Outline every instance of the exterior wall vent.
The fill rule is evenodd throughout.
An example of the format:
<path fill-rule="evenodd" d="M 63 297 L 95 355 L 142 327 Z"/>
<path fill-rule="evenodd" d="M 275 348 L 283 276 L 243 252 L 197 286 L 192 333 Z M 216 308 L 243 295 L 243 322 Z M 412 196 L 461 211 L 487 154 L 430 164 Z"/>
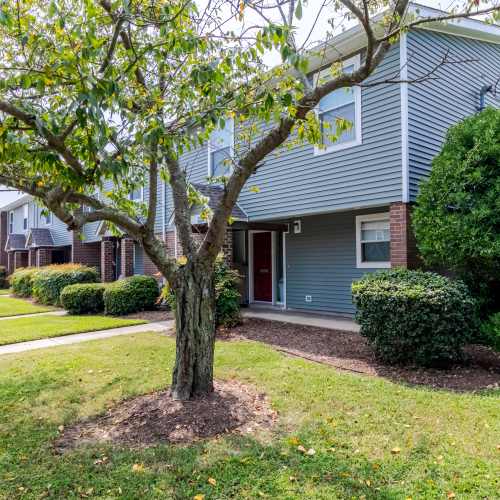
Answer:
<path fill-rule="evenodd" d="M 294 234 L 299 234 L 302 232 L 301 221 L 302 220 L 295 220 L 293 223 L 293 230 Z"/>

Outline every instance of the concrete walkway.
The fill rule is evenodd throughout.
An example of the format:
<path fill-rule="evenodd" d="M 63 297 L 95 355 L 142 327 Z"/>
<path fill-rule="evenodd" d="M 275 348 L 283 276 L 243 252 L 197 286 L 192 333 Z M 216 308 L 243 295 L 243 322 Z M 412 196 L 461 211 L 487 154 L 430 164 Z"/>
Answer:
<path fill-rule="evenodd" d="M 260 307 L 251 307 L 247 309 L 242 309 L 243 317 L 285 322 L 300 325 L 318 327 L 328 329 L 339 330 L 359 333 L 359 325 L 352 319 L 346 317 L 330 315 L 310 313 L 275 309 Z"/>
<path fill-rule="evenodd" d="M 170 321 L 157 322 L 118 328 L 103 330 L 94 332 L 82 333 L 18 343 L 0 346 L 0 355 L 17 353 L 39 349 L 59 346 L 64 345 L 68 345 L 118 336 L 132 334 L 150 332 L 163 332 L 175 325 L 171 319 Z"/>
<path fill-rule="evenodd" d="M 25 318 L 43 316 L 63 316 L 67 314 L 67 312 L 63 310 L 57 310 L 55 311 L 40 312 L 38 313 L 24 314 L 19 315 L 11 316 L 0 317 L 0 321 L 5 320 L 12 320 L 14 319 Z"/>

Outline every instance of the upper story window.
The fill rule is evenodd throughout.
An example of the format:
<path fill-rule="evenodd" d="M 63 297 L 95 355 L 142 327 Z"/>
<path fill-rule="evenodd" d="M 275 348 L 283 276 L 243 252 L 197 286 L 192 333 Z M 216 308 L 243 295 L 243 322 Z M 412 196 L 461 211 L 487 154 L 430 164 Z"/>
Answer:
<path fill-rule="evenodd" d="M 42 215 L 42 219 L 45 225 L 51 225 L 52 223 L 52 213 L 50 212 L 46 212 L 46 213 Z"/>
<path fill-rule="evenodd" d="M 26 204 L 24 205 L 23 206 L 23 229 L 26 230 L 28 229 L 28 224 L 29 210 L 29 206 L 30 205 Z"/>
<path fill-rule="evenodd" d="M 362 131 L 361 116 L 361 88 L 358 86 L 349 88 L 341 88 L 336 90 L 322 98 L 318 105 L 316 110 L 320 126 L 322 147 L 315 147 L 315 153 L 320 154 L 331 151 L 340 150 L 361 144 L 362 140 L 361 131 Z M 351 73 L 360 67 L 360 56 L 358 55 L 343 62 L 343 71 L 347 73 Z M 343 130 L 339 125 L 339 120 L 345 120 L 351 124 L 350 128 Z M 320 72 L 319 77 L 325 77 Z"/>
<path fill-rule="evenodd" d="M 218 177 L 230 175 L 232 169 L 231 164 L 231 160 L 233 155 L 234 145 L 234 120 L 228 118 L 223 129 L 216 129 L 211 134 L 208 146 L 208 177 Z"/>
<path fill-rule="evenodd" d="M 135 201 L 143 201 L 144 193 L 144 191 L 142 187 L 140 187 L 138 188 L 133 190 L 130 194 L 130 200 Z"/>
<path fill-rule="evenodd" d="M 10 212 L 9 213 L 9 234 L 13 234 L 14 232 L 14 212 L 12 211 Z"/>
<path fill-rule="evenodd" d="M 364 215 L 356 217 L 356 244 L 357 268 L 390 268 L 390 222 L 388 213 L 380 213 L 376 214 Z"/>

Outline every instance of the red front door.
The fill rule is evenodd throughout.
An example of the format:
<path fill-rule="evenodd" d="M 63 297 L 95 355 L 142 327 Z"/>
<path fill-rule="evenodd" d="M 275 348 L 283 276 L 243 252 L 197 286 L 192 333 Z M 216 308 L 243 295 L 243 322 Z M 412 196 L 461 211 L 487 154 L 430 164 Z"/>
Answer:
<path fill-rule="evenodd" d="M 272 247 L 271 232 L 253 233 L 253 257 L 254 291 L 254 301 L 261 301 L 272 302 Z"/>

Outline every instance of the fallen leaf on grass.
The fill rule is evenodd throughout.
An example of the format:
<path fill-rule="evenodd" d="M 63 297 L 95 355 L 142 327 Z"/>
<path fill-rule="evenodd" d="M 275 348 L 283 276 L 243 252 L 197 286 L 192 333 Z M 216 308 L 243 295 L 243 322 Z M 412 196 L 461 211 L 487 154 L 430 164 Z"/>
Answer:
<path fill-rule="evenodd" d="M 207 482 L 211 485 L 214 486 L 216 486 L 217 483 L 215 479 L 211 477 L 209 477 Z"/>
<path fill-rule="evenodd" d="M 193 500 L 203 500 L 205 499 L 205 495 L 203 494 L 198 494 L 193 497 Z"/>
<path fill-rule="evenodd" d="M 392 454 L 399 454 L 401 451 L 402 450 L 398 447 L 394 447 L 391 451 Z"/>
<path fill-rule="evenodd" d="M 132 466 L 132 471 L 137 473 L 141 473 L 144 472 L 145 468 L 144 469 L 144 464 L 140 463 L 141 464 L 137 463 Z"/>

